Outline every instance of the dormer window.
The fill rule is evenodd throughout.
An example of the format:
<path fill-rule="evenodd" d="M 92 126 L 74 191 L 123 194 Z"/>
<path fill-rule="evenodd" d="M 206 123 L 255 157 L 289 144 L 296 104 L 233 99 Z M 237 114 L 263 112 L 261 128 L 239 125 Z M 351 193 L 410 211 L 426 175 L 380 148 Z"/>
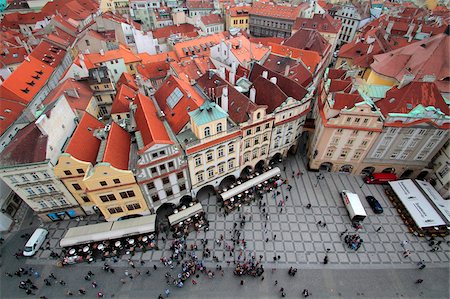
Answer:
<path fill-rule="evenodd" d="M 36 76 L 30 76 L 33 78 L 37 80 L 41 79 L 40 78 L 40 76 L 38 75 L 34 75 Z"/>
<path fill-rule="evenodd" d="M 27 82 L 25 83 L 31 86 L 34 86 L 35 84 L 35 82 L 33 81 L 29 82 Z"/>
<path fill-rule="evenodd" d="M 222 123 L 218 123 L 217 126 L 216 131 L 217 129 L 217 133 L 223 132 L 222 131 Z"/>
<path fill-rule="evenodd" d="M 23 89 L 20 90 L 25 93 L 29 93 L 30 90 L 28 88 L 27 86 L 27 88 Z"/>
<path fill-rule="evenodd" d="M 205 127 L 204 131 L 204 135 L 205 137 L 209 137 L 210 135 L 210 127 Z"/>
<path fill-rule="evenodd" d="M 36 74 L 43 75 L 43 71 L 41 70 L 37 71 L 34 72 L 38 73 Z"/>

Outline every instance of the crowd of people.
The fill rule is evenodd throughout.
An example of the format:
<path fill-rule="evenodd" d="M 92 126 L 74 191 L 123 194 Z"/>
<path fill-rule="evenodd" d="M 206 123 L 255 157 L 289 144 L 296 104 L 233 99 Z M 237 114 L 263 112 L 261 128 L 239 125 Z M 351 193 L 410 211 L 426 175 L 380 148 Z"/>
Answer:
<path fill-rule="evenodd" d="M 193 216 L 186 219 L 170 227 L 173 233 L 173 237 L 175 238 L 179 238 L 183 236 L 187 236 L 190 232 L 195 231 L 199 231 L 200 229 L 207 230 L 209 226 L 209 223 L 207 219 L 206 220 L 206 215 L 204 211 L 202 211 L 197 213 Z"/>
<path fill-rule="evenodd" d="M 357 234 L 346 234 L 344 238 L 344 240 L 348 247 L 349 248 L 356 251 L 360 248 L 363 243 L 363 239 Z"/>

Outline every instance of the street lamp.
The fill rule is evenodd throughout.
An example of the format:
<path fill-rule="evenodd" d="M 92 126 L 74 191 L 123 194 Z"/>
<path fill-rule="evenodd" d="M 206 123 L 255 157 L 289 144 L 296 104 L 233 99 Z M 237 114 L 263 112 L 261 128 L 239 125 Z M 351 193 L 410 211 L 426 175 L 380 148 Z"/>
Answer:
<path fill-rule="evenodd" d="M 365 183 L 363 175 L 361 178 L 362 178 L 362 182 L 359 187 L 361 190 L 364 185 Z"/>

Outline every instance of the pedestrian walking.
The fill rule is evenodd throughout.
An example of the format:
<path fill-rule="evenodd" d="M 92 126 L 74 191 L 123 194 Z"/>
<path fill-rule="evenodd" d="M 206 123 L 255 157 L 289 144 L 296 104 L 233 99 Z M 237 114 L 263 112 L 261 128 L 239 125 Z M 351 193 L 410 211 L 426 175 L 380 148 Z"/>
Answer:
<path fill-rule="evenodd" d="M 275 285 L 278 285 L 278 280 L 275 280 Z"/>
<path fill-rule="evenodd" d="M 423 283 L 423 279 L 417 279 L 415 283 L 418 284 L 419 284 Z"/>
<path fill-rule="evenodd" d="M 322 225 L 322 221 L 319 220 L 317 223 L 317 225 Z"/>
<path fill-rule="evenodd" d="M 192 280 L 193 285 L 197 285 L 197 281 L 193 279 Z"/>
<path fill-rule="evenodd" d="M 244 280 L 241 280 L 240 283 L 241 286 L 244 285 Z"/>
<path fill-rule="evenodd" d="M 274 234 L 273 239 L 275 241 L 277 236 L 278 235 Z"/>
<path fill-rule="evenodd" d="M 307 209 L 311 209 L 312 206 L 309 202 L 306 206 Z"/>
<path fill-rule="evenodd" d="M 377 232 L 378 232 L 383 228 L 381 226 L 377 228 L 376 231 Z"/>
<path fill-rule="evenodd" d="M 408 243 L 408 242 L 409 241 L 405 240 L 401 242 L 401 246 L 404 248 Z"/>
<path fill-rule="evenodd" d="M 261 278 L 261 281 L 264 281 L 265 277 L 263 275 Z"/>
<path fill-rule="evenodd" d="M 97 288 L 98 285 L 97 284 L 94 280 L 92 283 L 92 287 L 95 288 Z"/>
<path fill-rule="evenodd" d="M 167 289 L 165 291 L 166 296 L 168 297 L 170 293 L 170 291 L 171 290 Z"/>

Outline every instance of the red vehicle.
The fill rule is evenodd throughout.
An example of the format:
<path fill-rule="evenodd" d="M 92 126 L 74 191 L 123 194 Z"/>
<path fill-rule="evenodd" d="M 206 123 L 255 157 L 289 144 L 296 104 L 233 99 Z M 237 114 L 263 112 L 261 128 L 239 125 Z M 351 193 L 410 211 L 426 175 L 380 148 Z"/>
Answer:
<path fill-rule="evenodd" d="M 386 184 L 391 181 L 394 181 L 398 179 L 396 175 L 397 174 L 389 173 L 373 173 L 373 174 L 366 176 L 364 180 L 367 184 Z"/>

